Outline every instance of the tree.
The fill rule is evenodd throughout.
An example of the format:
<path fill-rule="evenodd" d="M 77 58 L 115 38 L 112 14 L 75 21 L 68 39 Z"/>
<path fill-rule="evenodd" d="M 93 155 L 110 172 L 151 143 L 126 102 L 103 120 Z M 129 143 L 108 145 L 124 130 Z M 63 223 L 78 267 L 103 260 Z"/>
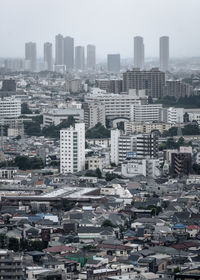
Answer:
<path fill-rule="evenodd" d="M 7 247 L 7 239 L 5 234 L 0 234 L 0 248 L 3 249 Z"/>
<path fill-rule="evenodd" d="M 107 219 L 103 221 L 102 226 L 103 227 L 114 227 L 113 223 L 109 220 Z"/>
<path fill-rule="evenodd" d="M 18 168 L 22 170 L 35 169 L 42 169 L 44 166 L 44 164 L 41 158 L 36 157 L 30 158 L 26 156 L 17 156 L 14 161 L 15 162 L 15 166 L 20 167 Z"/>
<path fill-rule="evenodd" d="M 106 129 L 101 123 L 97 123 L 94 127 L 86 131 L 86 138 L 92 139 L 93 138 L 110 138 L 110 130 Z"/>
<path fill-rule="evenodd" d="M 21 108 L 21 114 L 32 114 L 32 112 L 29 108 L 28 104 L 26 103 L 22 103 Z"/>
<path fill-rule="evenodd" d="M 20 248 L 19 244 L 20 246 L 19 242 L 17 238 L 15 238 L 11 237 L 13 238 L 9 238 L 8 245 L 8 250 L 12 250 L 16 252 L 20 251 L 19 250 L 19 246 Z"/>
<path fill-rule="evenodd" d="M 105 176 L 106 181 L 111 181 L 116 178 L 122 179 L 120 178 L 123 178 L 119 175 L 114 173 L 111 173 L 107 172 Z"/>
<path fill-rule="evenodd" d="M 98 178 L 102 178 L 102 173 L 100 169 L 98 167 L 96 170 L 96 174 Z"/>

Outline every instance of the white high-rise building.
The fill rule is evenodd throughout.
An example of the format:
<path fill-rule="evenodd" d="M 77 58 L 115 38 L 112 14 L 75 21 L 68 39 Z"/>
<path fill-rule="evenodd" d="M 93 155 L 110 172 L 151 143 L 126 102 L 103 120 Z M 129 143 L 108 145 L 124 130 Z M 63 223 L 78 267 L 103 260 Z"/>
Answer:
<path fill-rule="evenodd" d="M 130 117 L 131 121 L 138 122 L 136 123 L 143 122 L 152 122 L 154 121 L 159 122 L 161 119 L 161 114 L 162 104 L 149 104 L 145 105 L 139 104 L 132 104 L 130 107 Z"/>
<path fill-rule="evenodd" d="M 137 68 L 143 69 L 144 65 L 144 47 L 143 38 L 139 36 L 135 36 L 137 37 L 134 37 L 134 67 Z"/>
<path fill-rule="evenodd" d="M 66 129 L 62 129 L 60 132 L 60 171 L 62 174 L 69 173 L 73 173 L 81 171 L 85 169 L 85 124 L 83 123 L 77 123 L 76 122 L 75 127 L 70 127 Z"/>
<path fill-rule="evenodd" d="M 165 36 L 161 37 L 160 38 L 160 70 L 164 72 L 168 71 L 169 69 L 169 37 Z"/>
<path fill-rule="evenodd" d="M 21 114 L 21 100 L 11 96 L 12 97 L 7 97 L 0 99 L 0 118 L 16 118 L 20 116 Z"/>

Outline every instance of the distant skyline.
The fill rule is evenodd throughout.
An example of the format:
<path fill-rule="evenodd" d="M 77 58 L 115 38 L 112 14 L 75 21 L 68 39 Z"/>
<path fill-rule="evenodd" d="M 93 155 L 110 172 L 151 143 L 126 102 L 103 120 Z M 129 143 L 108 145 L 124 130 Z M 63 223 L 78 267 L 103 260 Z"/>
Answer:
<path fill-rule="evenodd" d="M 106 59 L 107 54 L 112 53 L 120 53 L 121 58 L 129 58 L 133 57 L 133 37 L 140 36 L 144 38 L 145 52 L 145 57 L 159 57 L 159 37 L 164 36 L 170 36 L 170 57 L 189 57 L 200 56 L 200 39 L 198 35 L 198 27 L 200 24 L 199 12 L 200 8 L 200 0 L 84 0 L 1 0 L 0 35 L 1 40 L 0 47 L 0 57 L 24 57 L 25 51 L 25 43 L 31 41 L 37 43 L 37 51 L 38 57 L 43 57 L 43 46 L 44 42 L 49 42 L 53 43 L 53 55 L 55 52 L 55 36 L 60 33 L 64 36 L 69 36 L 73 37 L 75 46 L 81 45 L 86 46 L 89 44 L 96 45 L 97 59 Z"/>

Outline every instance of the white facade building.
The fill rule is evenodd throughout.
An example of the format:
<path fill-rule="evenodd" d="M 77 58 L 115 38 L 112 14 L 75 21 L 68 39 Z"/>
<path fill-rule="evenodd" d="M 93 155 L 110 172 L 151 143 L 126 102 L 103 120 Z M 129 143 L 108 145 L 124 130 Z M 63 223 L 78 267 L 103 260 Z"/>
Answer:
<path fill-rule="evenodd" d="M 184 108 L 180 108 L 170 107 L 167 109 L 163 109 L 162 112 L 162 117 L 161 117 L 163 122 L 172 123 L 183 123 L 184 112 Z"/>
<path fill-rule="evenodd" d="M 62 129 L 60 132 L 60 171 L 62 174 L 65 173 L 72 173 L 81 171 L 85 169 L 85 124 L 83 123 L 76 123 L 74 129 L 71 125 L 71 127 L 66 129 Z"/>
<path fill-rule="evenodd" d="M 141 105 L 137 104 L 135 105 L 131 105 L 130 108 L 130 117 L 131 121 L 138 122 L 152 122 L 154 121 L 159 122 L 161 119 L 161 114 L 162 104 L 155 104 Z"/>
<path fill-rule="evenodd" d="M 125 117 L 130 118 L 130 106 L 136 104 L 140 105 L 141 104 L 146 104 L 147 102 L 147 96 L 145 96 L 145 90 L 140 90 L 139 89 L 138 94 L 136 90 L 132 90 L 127 94 L 123 94 L 103 93 L 106 91 L 98 90 L 94 90 L 93 93 L 87 94 L 85 98 L 85 101 L 100 101 L 105 104 L 105 113 L 106 117 L 112 117 L 110 118 L 117 117 Z"/>
<path fill-rule="evenodd" d="M 93 127 L 98 123 L 101 123 L 104 127 L 105 125 L 105 104 L 104 104 L 100 102 L 95 102 L 95 101 L 93 102 L 85 102 L 83 103 L 84 115 L 84 120 L 87 130 L 89 127 L 89 129 Z"/>
<path fill-rule="evenodd" d="M 21 100 L 14 97 L 8 97 L 0 99 L 0 118 L 16 118 L 20 116 L 21 114 Z"/>
<path fill-rule="evenodd" d="M 131 160 L 123 162 L 121 166 L 121 172 L 122 176 L 129 178 L 139 175 L 142 175 L 146 177 L 155 178 L 159 176 L 160 176 L 159 161 L 159 159 L 154 159 L 148 158 L 144 159 L 136 158 Z"/>
<path fill-rule="evenodd" d="M 47 111 L 47 112 L 43 114 L 43 126 L 55 125 L 55 126 L 60 124 L 62 121 L 67 120 L 69 116 L 73 116 L 76 121 L 83 121 L 84 117 L 84 113 L 83 109 L 69 108 L 65 108 L 67 109 L 51 109 Z"/>

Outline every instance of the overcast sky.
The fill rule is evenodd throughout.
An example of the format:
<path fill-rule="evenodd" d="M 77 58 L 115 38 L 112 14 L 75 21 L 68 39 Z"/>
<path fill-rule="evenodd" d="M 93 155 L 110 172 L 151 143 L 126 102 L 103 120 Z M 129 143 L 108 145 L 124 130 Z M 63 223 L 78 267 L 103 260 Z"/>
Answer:
<path fill-rule="evenodd" d="M 71 36 L 75 38 L 75 45 L 80 45 L 95 44 L 97 48 L 97 56 L 103 58 L 108 53 L 120 53 L 123 58 L 132 57 L 133 53 L 133 37 L 139 35 L 144 37 L 145 51 L 145 56 L 158 56 L 158 38 L 163 35 L 168 35 L 170 38 L 170 55 L 174 57 L 189 56 L 200 56 L 200 0 L 0 0 L 0 9 L 1 13 L 0 20 L 0 57 L 11 57 L 24 56 L 24 44 L 28 41 L 33 41 L 37 43 L 38 56 L 43 54 L 43 42 L 48 41 L 54 43 L 55 35 L 59 33 Z"/>

